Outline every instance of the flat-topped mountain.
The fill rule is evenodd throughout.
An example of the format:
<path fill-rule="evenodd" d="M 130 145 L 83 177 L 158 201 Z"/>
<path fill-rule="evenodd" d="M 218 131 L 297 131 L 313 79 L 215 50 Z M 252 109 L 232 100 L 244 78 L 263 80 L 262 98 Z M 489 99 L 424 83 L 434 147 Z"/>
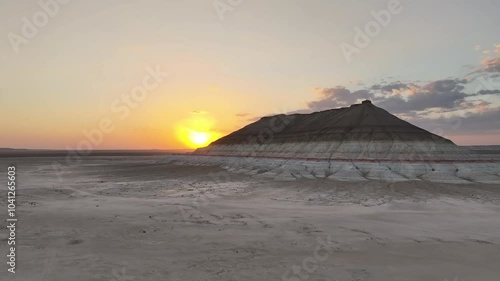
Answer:
<path fill-rule="evenodd" d="M 244 156 L 321 159 L 360 159 L 375 160 L 379 159 L 406 160 L 465 160 L 471 157 L 468 151 L 456 145 L 451 141 L 413 125 L 393 115 L 381 108 L 377 107 L 367 100 L 349 107 L 328 110 L 306 114 L 295 114 L 264 117 L 259 120 L 223 137 L 204 148 L 196 149 L 195 154 L 226 156 Z"/>

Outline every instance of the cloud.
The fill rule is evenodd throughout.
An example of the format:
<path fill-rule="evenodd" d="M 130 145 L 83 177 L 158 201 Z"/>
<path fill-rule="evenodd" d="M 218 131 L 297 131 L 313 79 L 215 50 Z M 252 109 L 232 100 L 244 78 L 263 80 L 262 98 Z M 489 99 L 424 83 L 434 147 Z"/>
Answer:
<path fill-rule="evenodd" d="M 352 91 L 342 86 L 331 88 L 316 89 L 320 96 L 320 100 L 312 101 L 307 103 L 308 108 L 314 111 L 326 110 L 337 107 L 348 106 L 365 99 L 370 99 L 379 106 L 388 110 L 394 113 L 408 113 L 414 111 L 424 111 L 433 108 L 453 109 L 459 107 L 465 100 L 470 95 L 463 92 L 467 81 L 463 79 L 446 79 L 433 81 L 427 84 L 420 86 L 415 83 L 406 83 L 398 82 L 385 85 L 376 84 L 366 89 Z M 403 93 L 408 93 L 404 97 Z"/>
<path fill-rule="evenodd" d="M 399 91 L 411 88 L 413 84 L 409 84 L 398 82 L 397 82 L 385 85 L 376 84 L 374 85 L 369 89 L 376 90 L 380 90 L 384 92 L 388 92 Z"/>
<path fill-rule="evenodd" d="M 488 135 L 495 136 L 500 134 L 500 107 L 490 107 L 493 103 L 480 98 L 489 95 L 500 95 L 500 89 L 490 89 L 482 88 L 470 91 L 473 80 L 467 80 L 466 79 L 445 79 L 432 81 L 421 85 L 415 82 L 396 82 L 385 84 L 376 84 L 360 90 L 351 90 L 342 86 L 315 89 L 320 96 L 318 100 L 307 102 L 308 109 L 295 111 L 289 113 L 304 113 L 329 109 L 341 106 L 348 106 L 361 100 L 368 99 L 372 100 L 375 105 L 395 114 L 409 122 L 439 135 L 460 136 Z"/>
<path fill-rule="evenodd" d="M 500 134 L 500 109 L 497 102 L 493 104 L 492 100 L 483 100 L 488 96 L 500 96 L 500 90 L 497 78 L 500 77 L 500 58 L 486 58 L 475 71 L 467 75 L 467 79 L 461 78 L 451 78 L 436 80 L 428 82 L 414 81 L 403 81 L 386 82 L 382 80 L 376 84 L 366 86 L 362 83 L 353 84 L 351 89 L 343 85 L 326 88 L 316 88 L 315 92 L 319 97 L 315 100 L 307 102 L 307 108 L 288 113 L 307 113 L 341 107 L 346 107 L 366 99 L 372 100 L 373 104 L 386 110 L 418 126 L 435 133 L 459 136 L 472 136 L 487 134 L 494 138 Z M 500 44 L 496 44 L 495 48 L 500 49 Z"/>
<path fill-rule="evenodd" d="M 192 111 L 189 113 L 199 115 L 204 114 L 208 114 L 208 113 L 207 111 L 199 110 L 194 110 L 196 111 Z"/>
<path fill-rule="evenodd" d="M 239 114 L 235 114 L 235 116 L 240 117 L 245 117 L 251 115 L 248 113 L 237 113 Z"/>
<path fill-rule="evenodd" d="M 459 107 L 461 103 L 463 103 L 468 95 L 461 92 L 452 92 L 446 93 L 434 92 L 428 93 L 420 92 L 407 98 L 409 99 L 405 99 L 400 95 L 380 98 L 373 100 L 377 105 L 393 113 L 406 113 L 414 111 L 423 111 L 434 108 L 451 109 Z"/>
<path fill-rule="evenodd" d="M 440 132 L 449 135 L 480 134 L 500 134 L 500 107 L 495 107 L 479 112 L 468 113 L 463 116 L 456 115 L 448 117 L 429 118 L 418 116 L 404 119 L 407 121 L 415 125 L 423 128 L 432 132 Z"/>
<path fill-rule="evenodd" d="M 481 90 L 479 91 L 475 94 L 473 95 L 493 95 L 500 94 L 500 89 L 497 89 L 493 90 Z"/>
<path fill-rule="evenodd" d="M 500 44 L 493 44 L 494 47 L 493 50 L 484 50 L 480 52 L 483 54 L 489 54 L 496 53 L 500 53 Z M 481 50 L 481 46 L 480 45 L 476 45 L 475 48 L 475 50 L 479 51 Z"/>
<path fill-rule="evenodd" d="M 467 83 L 467 80 L 463 79 L 446 79 L 442 80 L 439 80 L 433 81 L 422 87 L 422 90 L 426 92 L 434 93 L 438 93 L 457 92 L 461 91 L 465 88 L 464 87 L 463 85 Z"/>
<path fill-rule="evenodd" d="M 357 102 L 358 100 L 369 99 L 373 97 L 369 90 L 360 90 L 352 92 L 344 87 L 342 86 L 331 88 L 317 88 L 316 90 L 321 98 L 315 101 L 312 101 L 307 104 L 310 109 L 317 111 L 334 108 L 336 107 L 347 106 Z"/>
<path fill-rule="evenodd" d="M 342 106 L 347 106 L 365 99 L 370 99 L 377 106 L 387 110 L 420 127 L 438 133 L 444 130 L 450 135 L 458 135 L 482 133 L 495 134 L 500 132 L 500 107 L 491 108 L 491 102 L 480 99 L 488 95 L 500 95 L 500 89 L 483 89 L 472 92 L 466 91 L 466 86 L 472 82 L 464 79 L 442 79 L 419 85 L 413 82 L 409 83 L 397 82 L 384 85 L 377 84 L 364 89 L 352 91 L 342 86 L 327 88 L 317 88 L 316 92 L 320 95 L 319 99 L 307 103 L 308 109 L 294 111 L 289 113 L 308 113 L 312 111 L 320 111 Z"/>
<path fill-rule="evenodd" d="M 482 68 L 481 68 L 480 72 L 491 72 L 496 73 L 496 72 L 500 73 L 500 57 L 497 57 L 493 58 L 489 58 L 482 61 L 481 64 Z"/>

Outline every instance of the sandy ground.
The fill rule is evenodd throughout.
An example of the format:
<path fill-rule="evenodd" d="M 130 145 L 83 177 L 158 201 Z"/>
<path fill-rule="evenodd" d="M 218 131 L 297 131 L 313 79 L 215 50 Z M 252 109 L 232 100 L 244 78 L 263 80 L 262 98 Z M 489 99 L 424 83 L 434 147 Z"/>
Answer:
<path fill-rule="evenodd" d="M 191 166 L 162 163 L 160 156 L 116 157 L 88 157 L 80 164 L 66 167 L 59 180 L 51 163 L 62 158 L 0 158 L 0 169 L 6 173 L 8 164 L 16 164 L 18 172 L 18 262 L 16 275 L 6 272 L 7 233 L 2 231 L 0 280 L 74 281 L 101 280 L 109 281 L 190 280 L 333 280 L 339 281 L 368 280 L 500 281 L 500 189 L 499 185 L 477 184 L 458 185 L 417 181 L 394 183 L 375 181 L 352 183 L 323 179 L 282 182 L 264 178 L 230 173 L 216 166 Z M 0 216 L 5 222 L 7 212 L 6 199 L 1 197 Z"/>

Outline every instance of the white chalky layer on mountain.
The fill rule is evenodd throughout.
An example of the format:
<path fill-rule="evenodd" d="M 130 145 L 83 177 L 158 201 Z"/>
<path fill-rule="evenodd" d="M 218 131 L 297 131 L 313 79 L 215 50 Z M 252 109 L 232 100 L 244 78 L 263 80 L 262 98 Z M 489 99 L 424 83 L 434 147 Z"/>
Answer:
<path fill-rule="evenodd" d="M 425 163 L 389 162 L 377 163 L 358 161 L 315 161 L 256 158 L 238 157 L 221 157 L 186 155 L 176 155 L 165 157 L 165 162 L 172 162 L 182 165 L 193 165 L 202 164 L 217 165 L 230 172 L 287 181 L 298 179 L 323 179 L 343 181 L 366 181 L 371 180 L 387 182 L 395 182 L 413 180 L 422 180 L 431 182 L 454 183 L 464 184 L 477 182 L 481 183 L 500 184 L 500 163 Z"/>

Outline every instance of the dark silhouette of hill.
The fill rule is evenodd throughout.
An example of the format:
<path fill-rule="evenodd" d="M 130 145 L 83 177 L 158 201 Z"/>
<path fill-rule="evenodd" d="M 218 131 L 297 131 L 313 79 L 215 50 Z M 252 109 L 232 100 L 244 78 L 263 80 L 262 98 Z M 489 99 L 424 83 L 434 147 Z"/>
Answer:
<path fill-rule="evenodd" d="M 308 114 L 302 114 L 278 115 L 265 117 L 213 142 L 209 146 L 195 150 L 195 154 L 227 156 L 251 156 L 274 157 L 320 159 L 377 159 L 422 160 L 468 159 L 472 155 L 465 149 L 457 146 L 451 141 L 413 125 L 372 104 L 371 101 L 364 101 L 360 104 L 355 104 L 345 108 L 332 109 Z"/>

